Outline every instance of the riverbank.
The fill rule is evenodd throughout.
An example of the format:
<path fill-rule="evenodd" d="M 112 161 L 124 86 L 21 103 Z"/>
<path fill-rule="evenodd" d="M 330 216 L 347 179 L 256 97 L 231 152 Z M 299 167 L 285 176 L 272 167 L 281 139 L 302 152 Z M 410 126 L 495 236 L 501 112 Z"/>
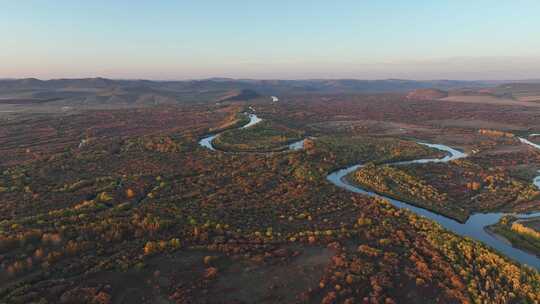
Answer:
<path fill-rule="evenodd" d="M 532 223 L 536 224 L 536 226 L 540 225 L 540 217 L 536 218 L 526 219 L 526 220 L 511 216 L 505 216 L 495 224 L 485 228 L 498 236 L 503 238 L 513 245 L 513 246 L 540 257 L 540 233 L 535 228 L 525 227 Z"/>
<path fill-rule="evenodd" d="M 530 266 L 540 270 L 540 259 L 537 257 L 512 246 L 486 232 L 485 228 L 496 223 L 504 214 L 500 213 L 493 213 L 475 214 L 467 219 L 460 216 L 451 217 L 436 213 L 422 207 L 408 203 L 387 195 L 384 195 L 362 188 L 347 180 L 347 176 L 354 172 L 362 167 L 361 165 L 355 165 L 347 168 L 335 171 L 327 175 L 327 180 L 341 188 L 354 192 L 385 199 L 398 208 L 405 208 L 435 221 L 450 230 L 459 235 L 471 237 L 505 254 L 509 257 Z M 402 166 L 413 164 L 440 163 L 445 163 L 467 157 L 463 152 L 441 144 L 420 143 L 424 145 L 447 153 L 444 157 L 438 158 L 420 159 L 408 161 L 395 162 L 394 164 Z M 212 141 L 220 134 L 216 134 L 205 138 L 200 141 L 200 144 L 213 150 L 217 150 Z M 258 119 L 257 115 L 254 114 L 249 116 L 250 122 L 256 120 L 259 124 L 262 120 Z M 241 128 L 231 131 L 238 131 L 243 129 Z"/>
<path fill-rule="evenodd" d="M 361 163 L 344 169 L 335 171 L 327 176 L 327 179 L 336 186 L 349 191 L 374 197 L 385 199 L 397 208 L 404 208 L 435 221 L 445 228 L 459 235 L 473 238 L 487 245 L 513 259 L 521 263 L 535 268 L 540 270 L 540 259 L 534 255 L 514 247 L 502 240 L 486 232 L 485 228 L 498 222 L 500 218 L 505 215 L 502 213 L 477 213 L 470 216 L 466 222 L 461 223 L 453 219 L 403 201 L 398 200 L 388 196 L 376 193 L 349 182 L 346 177 L 362 167 Z M 446 151 L 451 154 L 446 159 L 452 160 L 456 154 L 452 154 L 453 149 L 447 147 Z M 419 161 L 423 163 L 430 162 L 440 162 L 440 159 L 424 159 Z M 535 214 L 526 214 L 519 217 L 528 217 L 535 216 Z"/>

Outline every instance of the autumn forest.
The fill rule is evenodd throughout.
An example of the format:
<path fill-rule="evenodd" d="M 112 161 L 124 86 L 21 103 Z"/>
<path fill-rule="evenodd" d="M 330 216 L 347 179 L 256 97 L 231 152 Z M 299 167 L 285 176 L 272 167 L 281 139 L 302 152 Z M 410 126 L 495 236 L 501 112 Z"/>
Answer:
<path fill-rule="evenodd" d="M 540 278 L 538 264 L 524 262 L 477 238 L 462 235 L 430 218 L 390 203 L 389 197 L 445 218 L 457 225 L 467 225 L 476 214 L 504 214 L 480 229 L 487 235 L 526 255 L 531 262 L 540 257 L 540 224 L 534 213 L 540 212 L 540 189 L 533 182 L 540 168 L 540 138 L 532 135 L 540 129 L 540 107 L 444 101 L 398 93 L 364 94 L 284 94 L 277 97 L 241 92 L 236 98 L 208 96 L 201 102 L 156 103 L 70 110 L 13 113 L 0 115 L 0 303 L 369 303 L 540 303 Z M 375 193 L 371 196 L 341 188 L 328 181 L 329 174 L 360 163 L 343 178 L 347 185 Z M 463 157 L 447 161 L 411 162 L 418 159 L 439 160 L 448 156 L 448 152 L 422 143 L 443 144 L 463 153 Z M 244 128 L 254 114 L 260 121 Z M 213 136 L 204 146 L 200 140 Z"/>

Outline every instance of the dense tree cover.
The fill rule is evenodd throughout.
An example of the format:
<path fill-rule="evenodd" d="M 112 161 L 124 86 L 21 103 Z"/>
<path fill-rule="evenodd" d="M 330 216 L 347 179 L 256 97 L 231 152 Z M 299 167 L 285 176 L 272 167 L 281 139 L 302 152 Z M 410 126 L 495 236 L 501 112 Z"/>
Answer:
<path fill-rule="evenodd" d="M 310 141 L 307 146 L 308 153 L 314 151 L 328 151 L 330 158 L 334 161 L 338 161 L 346 165 L 354 164 L 360 160 L 365 163 L 369 162 L 375 164 L 408 160 L 419 158 L 441 157 L 445 155 L 438 150 L 432 149 L 414 142 L 388 137 L 350 136 L 343 135 L 339 136 L 332 136 L 326 135 Z M 314 148 L 310 150 L 310 142 Z"/>
<path fill-rule="evenodd" d="M 228 151 L 278 151 L 287 149 L 287 144 L 299 140 L 304 136 L 304 132 L 297 130 L 265 120 L 247 128 L 227 130 L 214 139 L 213 143 L 218 149 Z"/>
<path fill-rule="evenodd" d="M 23 115 L 14 119 L 5 119 L 0 121 L 0 166 L 6 166 L 39 160 L 46 160 L 50 157 L 57 157 L 63 153 L 78 147 L 82 152 L 89 144 L 100 144 L 113 139 L 113 144 L 124 137 L 133 137 L 155 134 L 175 133 L 189 135 L 233 126 L 237 123 L 239 118 L 245 119 L 244 115 L 236 114 L 242 108 L 236 105 L 226 106 L 191 105 L 178 107 L 162 107 L 149 109 L 131 109 L 108 111 L 91 111 L 77 112 L 73 114 L 43 115 Z"/>
<path fill-rule="evenodd" d="M 0 199 L 1 303 L 87 303 L 140 302 L 203 303 L 229 301 L 355 303 L 534 303 L 540 300 L 540 275 L 534 270 L 520 266 L 474 241 L 456 236 L 430 221 L 394 207 L 384 201 L 340 190 L 327 182 L 324 177 L 334 169 L 356 162 L 380 163 L 436 156 L 440 153 L 406 140 L 351 135 L 319 136 L 306 142 L 306 150 L 268 154 L 232 154 L 210 151 L 199 146 L 197 140 L 210 130 L 227 128 L 237 123 L 239 107 L 226 107 L 212 110 L 194 107 L 189 109 L 146 109 L 136 115 L 109 112 L 72 116 L 70 124 L 63 125 L 51 117 L 49 124 L 61 129 L 68 145 L 59 152 L 50 151 L 41 155 L 47 162 L 4 155 L 0 179 Z M 108 131 L 102 130 L 79 148 L 81 125 L 105 115 L 114 116 L 116 126 Z M 168 127 L 156 132 L 163 116 L 170 117 Z M 148 129 L 141 125 L 140 114 L 149 119 Z M 44 122 L 25 121 L 30 125 Z M 190 117 L 201 118 L 197 124 Z"/>
<path fill-rule="evenodd" d="M 518 220 L 517 218 L 510 216 L 502 217 L 498 223 L 489 227 L 490 231 L 494 232 L 510 241 L 513 245 L 533 253 L 540 257 L 540 219 L 536 218 L 524 220 Z"/>
<path fill-rule="evenodd" d="M 511 138 L 515 136 L 514 135 L 513 133 L 496 130 L 484 129 L 480 129 L 478 130 L 479 134 L 496 137 L 507 137 Z"/>
<path fill-rule="evenodd" d="M 512 210 L 516 211 L 529 210 L 535 210 L 539 207 L 537 203 L 540 198 L 540 190 L 532 184 L 532 179 L 526 180 L 515 177 L 508 166 L 496 166 L 483 158 L 475 156 L 470 158 L 457 160 L 449 163 L 440 163 L 418 164 L 403 166 L 367 166 L 357 171 L 353 177 L 354 181 L 378 192 L 411 202 L 462 221 L 465 221 L 472 212 L 503 210 Z"/>
<path fill-rule="evenodd" d="M 462 220 L 466 219 L 468 212 L 464 209 L 449 202 L 447 193 L 442 193 L 422 179 L 403 171 L 400 167 L 367 165 L 356 172 L 352 178 L 353 181 L 374 191 L 380 193 L 384 193 L 396 198 L 400 198 L 414 203 L 418 205 L 427 206 L 431 209 L 443 214 Z"/>
<path fill-rule="evenodd" d="M 396 127 L 428 126 L 432 128 L 445 128 L 452 125 L 456 129 L 471 129 L 472 133 L 478 134 L 478 129 L 492 129 L 492 125 L 503 127 L 507 130 L 516 128 L 516 132 L 523 132 L 523 130 L 540 130 L 540 109 L 536 108 L 512 106 L 493 106 L 488 104 L 474 103 L 455 103 L 451 102 L 407 100 L 404 96 L 396 94 L 362 95 L 347 95 L 342 94 L 322 96 L 318 95 L 283 96 L 280 103 L 274 104 L 261 104 L 257 111 L 276 121 L 288 124 L 296 124 L 322 130 L 348 132 L 352 131 L 361 132 L 366 129 L 376 131 L 381 125 L 370 125 L 365 122 L 380 122 L 403 123 Z M 352 124 L 352 122 L 363 122 L 363 124 Z M 421 132 L 420 128 L 414 131 Z"/>

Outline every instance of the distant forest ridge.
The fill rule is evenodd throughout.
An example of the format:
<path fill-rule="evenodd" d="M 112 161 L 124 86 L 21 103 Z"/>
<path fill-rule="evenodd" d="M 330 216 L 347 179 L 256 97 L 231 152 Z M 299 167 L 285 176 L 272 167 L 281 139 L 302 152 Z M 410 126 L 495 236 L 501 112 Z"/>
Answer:
<path fill-rule="evenodd" d="M 420 88 L 453 89 L 467 87 L 471 88 L 488 87 L 499 85 L 505 82 L 489 81 L 432 80 L 424 81 L 395 79 L 375 80 L 335 79 L 289 80 L 265 80 L 243 79 L 215 78 L 197 80 L 175 81 L 131 80 L 117 80 L 102 78 L 63 79 L 41 80 L 34 78 L 26 78 L 24 79 L 0 79 L 0 90 L 34 90 L 38 89 L 47 90 L 101 89 L 124 87 L 131 88 L 165 90 L 199 90 L 204 89 L 213 90 L 247 89 L 256 91 L 261 94 L 290 94 L 323 93 L 327 94 L 338 93 L 375 93 L 404 92 Z"/>
<path fill-rule="evenodd" d="M 377 94 L 381 93 L 404 94 L 415 91 L 412 97 L 423 99 L 433 98 L 432 90 L 441 91 L 436 95 L 445 96 L 452 91 L 467 95 L 486 94 L 491 94 L 501 97 L 511 98 L 522 92 L 534 92 L 536 96 L 540 96 L 540 82 L 516 82 L 441 80 L 422 81 L 394 79 L 377 80 L 335 79 L 292 80 L 264 80 L 215 78 L 199 80 L 173 81 L 129 80 L 117 80 L 101 78 L 62 79 L 42 80 L 31 78 L 0 80 L 0 104 L 23 105 L 42 104 L 61 106 L 76 106 L 145 105 L 216 102 L 253 99 L 266 96 L 275 96 L 351 94 Z M 10 111 L 18 109 L 9 108 Z"/>

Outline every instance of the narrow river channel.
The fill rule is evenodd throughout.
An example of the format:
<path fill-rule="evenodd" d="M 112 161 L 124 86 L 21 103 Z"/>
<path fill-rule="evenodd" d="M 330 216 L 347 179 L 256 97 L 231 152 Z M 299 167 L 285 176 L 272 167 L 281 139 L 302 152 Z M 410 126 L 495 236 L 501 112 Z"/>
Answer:
<path fill-rule="evenodd" d="M 419 207 L 366 190 L 357 185 L 351 183 L 346 180 L 346 176 L 363 166 L 362 164 L 358 164 L 332 172 L 327 176 L 327 180 L 336 186 L 349 191 L 375 197 L 383 198 L 396 207 L 407 209 L 417 214 L 435 221 L 447 229 L 459 235 L 472 238 L 481 242 L 493 248 L 514 260 L 540 270 L 540 258 L 533 254 L 524 251 L 514 247 L 506 241 L 491 234 L 486 231 L 486 227 L 494 224 L 498 222 L 500 218 L 506 215 L 511 215 L 508 213 L 478 213 L 471 215 L 465 223 L 461 223 L 455 220 Z M 411 161 L 399 162 L 394 163 L 393 165 L 400 165 L 434 163 L 447 162 L 468 156 L 464 153 L 442 144 L 419 143 L 448 153 L 445 157 L 437 159 L 420 159 Z M 212 144 L 213 139 L 220 134 L 213 134 L 199 140 L 200 145 L 211 150 L 216 150 Z M 249 114 L 250 122 L 241 128 L 249 127 L 261 121 L 255 114 Z M 304 140 L 289 144 L 289 150 L 297 150 L 302 149 Z M 522 219 L 533 217 L 540 216 L 540 212 L 528 214 L 510 214 Z M 519 138 L 522 143 L 527 144 L 535 148 L 540 149 L 540 145 L 535 144 L 523 138 Z M 540 175 L 532 181 L 540 188 Z"/>

